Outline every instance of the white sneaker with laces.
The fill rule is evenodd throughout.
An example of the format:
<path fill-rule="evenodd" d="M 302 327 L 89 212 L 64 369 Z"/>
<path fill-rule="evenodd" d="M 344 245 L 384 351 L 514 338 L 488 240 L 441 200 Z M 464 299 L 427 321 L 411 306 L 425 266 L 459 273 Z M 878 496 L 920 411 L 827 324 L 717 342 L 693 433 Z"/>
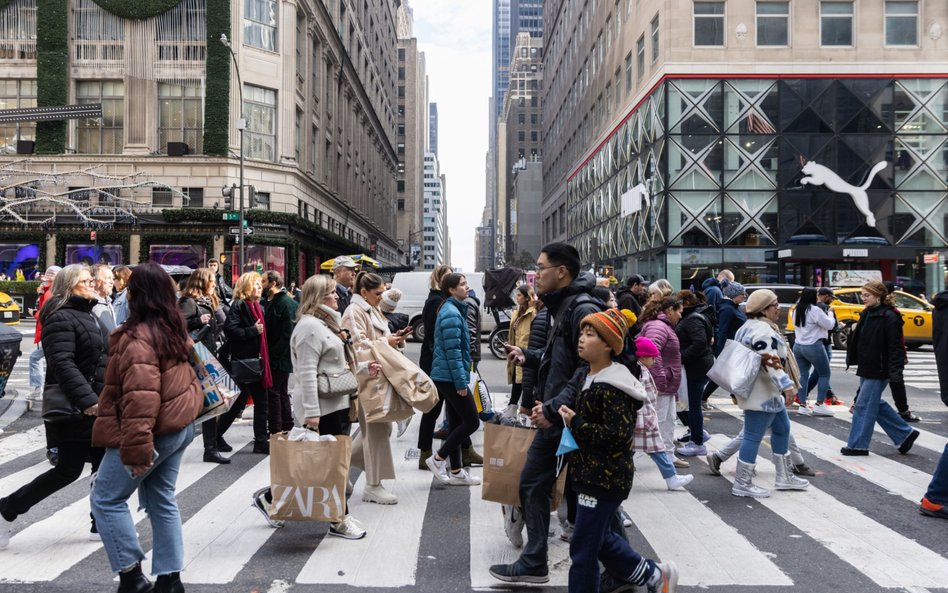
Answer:
<path fill-rule="evenodd" d="M 346 539 L 355 540 L 366 537 L 366 531 L 348 516 L 342 522 L 331 523 L 329 534 L 330 535 Z"/>
<path fill-rule="evenodd" d="M 835 416 L 834 412 L 830 408 L 830 407 L 824 404 L 818 404 L 812 408 L 812 416 L 820 416 L 833 417 Z"/>
<path fill-rule="evenodd" d="M 480 485 L 481 481 L 479 478 L 471 476 L 467 471 L 468 470 L 462 468 L 459 472 L 449 472 L 449 480 L 448 484 L 454 486 L 473 486 Z"/>
<path fill-rule="evenodd" d="M 809 406 L 805 405 L 800 405 L 797 411 L 797 415 L 806 416 L 813 416 L 813 410 Z"/>
<path fill-rule="evenodd" d="M 363 501 L 384 505 L 393 505 L 398 503 L 398 497 L 389 492 L 380 484 L 372 486 L 367 484 L 364 488 L 363 495 Z"/>
<path fill-rule="evenodd" d="M 683 490 L 683 487 L 692 482 L 693 478 L 693 475 L 679 475 L 677 474 L 673 476 L 665 479 L 668 490 Z"/>
<path fill-rule="evenodd" d="M 502 505 L 502 512 L 504 519 L 504 523 L 505 533 L 512 545 L 516 548 L 521 548 L 523 545 L 523 537 L 524 519 L 523 514 L 520 508 L 510 505 Z"/>
<path fill-rule="evenodd" d="M 397 421 L 396 424 L 397 429 L 396 433 L 396 437 L 399 438 L 406 432 L 410 424 L 413 416 L 403 420 Z"/>
<path fill-rule="evenodd" d="M 271 504 L 267 502 L 265 497 L 269 487 L 264 487 L 254 492 L 252 496 L 252 506 L 258 510 L 264 517 L 270 527 L 275 528 L 280 528 L 284 527 L 285 523 L 284 521 L 271 519 L 269 515 L 269 511 Z"/>
<path fill-rule="evenodd" d="M 0 549 L 5 549 L 9 544 L 10 540 L 12 536 L 12 522 L 6 520 L 0 517 Z"/>
<path fill-rule="evenodd" d="M 448 484 L 450 480 L 447 469 L 448 459 L 437 460 L 435 453 L 426 460 L 426 464 L 437 480 L 444 484 Z"/>

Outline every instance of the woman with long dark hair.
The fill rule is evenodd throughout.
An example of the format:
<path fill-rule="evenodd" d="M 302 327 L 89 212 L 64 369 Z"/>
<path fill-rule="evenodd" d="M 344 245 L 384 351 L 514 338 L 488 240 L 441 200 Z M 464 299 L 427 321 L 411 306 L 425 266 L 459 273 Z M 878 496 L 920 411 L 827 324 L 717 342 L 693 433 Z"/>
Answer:
<path fill-rule="evenodd" d="M 424 304 L 422 312 L 422 325 L 424 329 L 419 360 L 419 366 L 425 373 L 430 375 L 433 360 L 434 342 L 434 330 L 437 313 L 446 298 L 440 288 L 442 279 L 453 271 L 450 266 L 442 264 L 435 267 L 429 278 L 429 292 Z M 443 408 L 443 402 L 439 399 L 438 403 L 430 410 L 422 414 L 419 424 L 419 431 L 417 443 L 420 453 L 417 467 L 422 470 L 427 470 L 426 459 L 432 455 L 435 426 Z"/>
<path fill-rule="evenodd" d="M 807 389 L 801 389 L 799 393 L 799 402 L 798 415 L 815 416 L 835 416 L 831 409 L 824 403 L 829 391 L 831 370 L 823 340 L 827 338 L 827 332 L 833 329 L 836 324 L 835 320 L 817 305 L 817 288 L 803 288 L 794 311 L 794 333 L 795 339 L 793 349 L 800 371 L 800 385 L 808 386 L 811 371 L 817 372 L 818 380 L 817 405 L 811 409 L 807 404 Z"/>
<path fill-rule="evenodd" d="M 531 324 L 537 313 L 533 288 L 525 283 L 517 287 L 515 291 L 515 298 L 517 306 L 511 316 L 508 338 L 508 343 L 525 349 L 529 346 Z M 507 381 L 511 386 L 511 392 L 508 406 L 521 406 L 523 375 L 523 367 L 508 358 L 507 365 Z"/>
<path fill-rule="evenodd" d="M 219 417 L 217 447 L 219 451 L 228 452 L 233 448 L 223 440 L 223 436 L 235 419 L 243 413 L 249 395 L 253 397 L 253 428 L 254 436 L 253 453 L 269 454 L 268 411 L 268 401 L 267 390 L 273 386 L 269 363 L 269 357 L 263 311 L 259 302 L 262 294 L 262 278 L 257 272 L 245 272 L 236 283 L 231 304 L 224 327 L 224 332 L 228 340 L 232 371 L 238 360 L 259 360 L 260 378 L 238 381 L 242 391 L 228 412 Z"/>
<path fill-rule="evenodd" d="M 51 289 L 52 295 L 39 314 L 43 325 L 42 343 L 47 363 L 44 398 L 50 398 L 54 391 L 61 392 L 76 412 L 70 416 L 44 422 L 48 448 L 58 448 L 58 460 L 55 466 L 0 501 L 0 550 L 8 545 L 12 532 L 12 523 L 18 516 L 26 513 L 35 505 L 79 478 L 86 463 L 91 463 L 93 474 L 98 470 L 103 450 L 92 446 L 92 429 L 98 408 L 99 394 L 102 390 L 108 356 L 108 331 L 91 312 L 97 301 L 89 268 L 83 265 L 76 264 L 64 267 L 56 276 Z M 97 540 L 99 536 L 94 518 L 89 539 Z"/>
<path fill-rule="evenodd" d="M 174 281 L 158 264 L 145 263 L 137 266 L 128 283 L 129 319 L 111 335 L 110 344 L 116 354 L 109 361 L 97 419 L 93 429 L 93 444 L 107 448 L 91 493 L 91 505 L 112 570 L 120 576 L 119 593 L 184 593 L 179 574 L 184 567 L 181 519 L 175 496 L 175 486 L 184 451 L 194 437 L 193 423 L 204 403 L 200 385 L 189 360 L 191 342 L 176 303 Z M 145 558 L 127 502 L 136 489 L 152 528 L 152 573 L 158 577 L 154 586 L 141 572 L 140 562 Z"/>
<path fill-rule="evenodd" d="M 682 365 L 685 372 L 689 410 L 686 416 L 690 437 L 689 441 L 677 449 L 678 454 L 684 456 L 707 456 L 707 449 L 704 443 L 705 435 L 703 414 L 701 404 L 708 371 L 714 365 L 714 356 L 712 350 L 714 331 L 713 325 L 706 314 L 708 305 L 702 303 L 698 295 L 690 290 L 681 290 L 677 295 L 683 306 L 682 317 L 675 330 L 679 340 Z"/>

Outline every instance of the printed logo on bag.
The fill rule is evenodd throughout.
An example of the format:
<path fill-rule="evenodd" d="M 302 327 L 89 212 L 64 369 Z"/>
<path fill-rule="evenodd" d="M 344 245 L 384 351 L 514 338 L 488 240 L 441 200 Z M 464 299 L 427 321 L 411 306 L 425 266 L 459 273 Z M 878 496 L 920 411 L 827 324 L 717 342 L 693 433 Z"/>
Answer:
<path fill-rule="evenodd" d="M 489 457 L 488 461 L 489 465 L 499 467 L 503 467 L 505 464 L 505 460 L 502 458 L 493 457 Z"/>
<path fill-rule="evenodd" d="M 298 511 L 302 518 L 317 516 L 326 517 L 339 517 L 344 516 L 344 500 L 336 486 L 330 488 L 315 486 L 290 486 L 272 485 L 273 502 L 271 514 L 282 513 L 285 509 L 289 511 L 289 516 L 293 516 Z M 314 508 L 321 509 L 321 512 L 314 514 Z"/>

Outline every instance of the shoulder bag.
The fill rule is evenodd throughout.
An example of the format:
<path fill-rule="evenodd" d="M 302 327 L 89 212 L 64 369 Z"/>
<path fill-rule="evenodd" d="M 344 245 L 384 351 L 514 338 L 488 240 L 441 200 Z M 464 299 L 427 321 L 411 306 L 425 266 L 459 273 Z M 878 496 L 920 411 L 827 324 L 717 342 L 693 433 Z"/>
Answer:
<path fill-rule="evenodd" d="M 82 417 L 82 412 L 75 407 L 58 384 L 49 384 L 45 386 L 42 398 L 42 417 L 45 422 L 60 422 L 77 419 Z"/>
<path fill-rule="evenodd" d="M 261 360 L 258 356 L 257 358 L 250 358 L 242 359 L 232 358 L 230 373 L 232 378 L 239 384 L 247 384 L 257 382 L 262 379 L 262 364 Z"/>

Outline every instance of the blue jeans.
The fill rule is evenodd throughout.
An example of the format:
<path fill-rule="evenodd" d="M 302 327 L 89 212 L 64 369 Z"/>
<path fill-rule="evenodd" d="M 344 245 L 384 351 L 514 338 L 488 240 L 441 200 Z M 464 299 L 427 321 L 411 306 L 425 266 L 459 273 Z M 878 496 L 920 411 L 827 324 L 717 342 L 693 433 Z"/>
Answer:
<path fill-rule="evenodd" d="M 889 381 L 885 379 L 876 379 L 860 378 L 860 384 L 854 410 L 850 434 L 847 443 L 847 447 L 855 449 L 868 450 L 869 448 L 874 427 L 877 422 L 897 447 L 911 434 L 912 430 L 908 425 L 889 404 L 880 398 Z"/>
<path fill-rule="evenodd" d="M 806 394 L 808 395 L 817 386 L 819 375 L 816 373 L 811 373 L 808 383 L 806 385 Z M 826 353 L 828 362 L 832 362 L 832 342 L 824 345 Z M 831 385 L 828 389 L 828 391 L 832 391 Z"/>
<path fill-rule="evenodd" d="M 648 453 L 648 455 L 654 462 L 658 468 L 663 479 L 669 478 L 673 476 L 677 473 L 666 452 L 660 452 Z"/>
<path fill-rule="evenodd" d="M 939 504 L 948 505 L 948 445 L 946 445 L 925 496 L 930 501 Z"/>
<path fill-rule="evenodd" d="M 642 561 L 642 557 L 634 550 L 628 542 L 617 535 L 611 525 L 621 501 L 597 499 L 587 495 L 579 494 L 576 517 L 576 521 L 570 543 L 571 565 L 569 571 L 569 592 L 597 593 L 600 589 L 600 577 L 599 562 L 601 561 L 607 570 L 614 575 L 626 578 L 632 576 Z M 638 575 L 640 579 L 650 577 L 653 571 L 649 570 L 647 575 Z"/>
<path fill-rule="evenodd" d="M 700 376 L 692 378 L 689 374 L 687 382 L 687 386 L 689 410 L 687 416 L 691 442 L 697 445 L 703 445 L 703 423 L 702 398 L 705 386 L 708 381 L 707 376 Z"/>
<path fill-rule="evenodd" d="M 746 410 L 744 416 L 744 437 L 740 447 L 739 460 L 749 464 L 755 464 L 760 444 L 768 428 L 772 430 L 771 448 L 775 454 L 787 454 L 789 447 L 790 421 L 786 409 L 782 409 L 777 413 L 758 411 Z"/>
<path fill-rule="evenodd" d="M 30 354 L 29 361 L 29 383 L 31 388 L 37 389 L 43 387 L 45 375 L 44 371 L 45 363 L 44 352 L 41 343 L 37 343 L 34 351 Z"/>
<path fill-rule="evenodd" d="M 142 507 L 147 511 L 153 534 L 153 555 L 152 574 L 159 575 L 180 572 L 184 567 L 184 557 L 181 520 L 175 496 L 175 487 L 184 451 L 193 439 L 195 430 L 192 423 L 178 432 L 155 437 L 154 446 L 158 453 L 154 466 L 142 476 L 132 478 L 123 464 L 117 448 L 108 448 L 96 476 L 91 496 L 92 511 L 113 572 L 117 573 L 132 566 L 145 558 L 127 502 L 137 488 Z"/>
<path fill-rule="evenodd" d="M 809 383 L 811 370 L 815 372 L 818 376 L 817 404 L 823 404 L 828 393 L 830 385 L 830 366 L 826 351 L 826 347 L 821 341 L 810 345 L 794 344 L 793 352 L 797 360 L 800 371 L 800 384 L 807 387 Z M 801 390 L 799 397 L 801 405 L 806 405 L 808 390 Z"/>

